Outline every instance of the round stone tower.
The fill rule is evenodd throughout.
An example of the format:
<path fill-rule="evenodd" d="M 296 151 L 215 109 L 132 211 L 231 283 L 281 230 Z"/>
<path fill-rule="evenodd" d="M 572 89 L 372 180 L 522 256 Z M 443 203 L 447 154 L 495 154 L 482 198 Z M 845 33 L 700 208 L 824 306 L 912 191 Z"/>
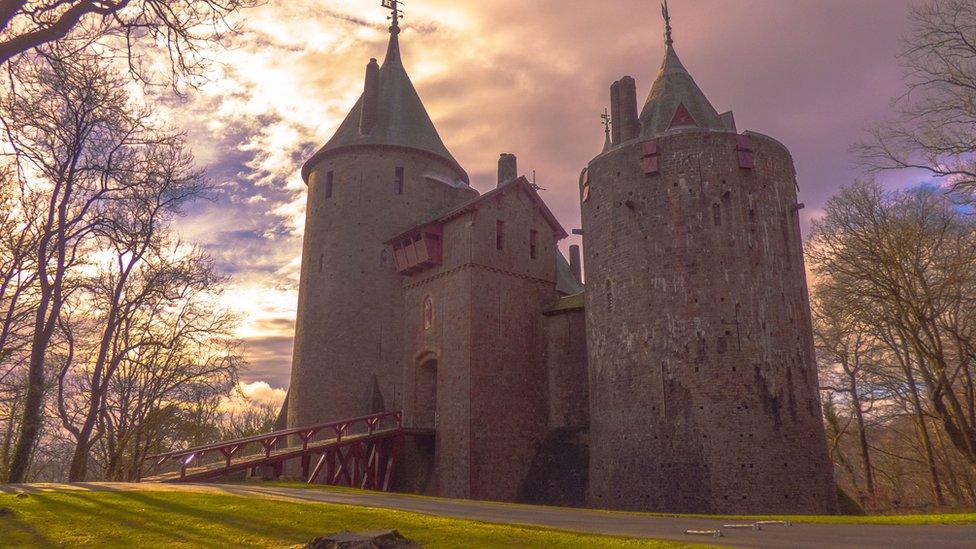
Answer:
<path fill-rule="evenodd" d="M 293 365 L 287 407 L 287 424 L 293 427 L 354 417 L 399 407 L 401 387 L 401 283 L 387 240 L 446 209 L 478 196 L 468 184 L 468 177 L 443 144 L 402 64 L 398 40 L 399 28 L 394 18 L 388 50 L 381 68 L 374 59 L 368 64 L 363 94 L 330 141 L 304 164 L 302 173 L 308 187 L 305 233 Z"/>
<path fill-rule="evenodd" d="M 590 502 L 592 506 L 651 511 L 709 513 L 835 513 L 836 499 L 822 422 L 798 216 L 795 173 L 789 150 L 772 138 L 751 132 L 737 133 L 731 114 L 718 115 L 677 57 L 668 23 L 665 60 L 638 120 L 632 80 L 627 76 L 612 87 L 613 110 L 617 115 L 612 143 L 586 168 L 581 183 L 585 262 L 590 394 Z"/>

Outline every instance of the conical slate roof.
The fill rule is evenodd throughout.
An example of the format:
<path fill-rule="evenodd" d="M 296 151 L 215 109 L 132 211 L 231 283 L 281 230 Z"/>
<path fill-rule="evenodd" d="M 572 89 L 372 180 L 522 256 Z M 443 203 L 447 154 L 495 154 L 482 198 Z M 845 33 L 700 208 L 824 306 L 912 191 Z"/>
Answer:
<path fill-rule="evenodd" d="M 377 145 L 402 147 L 421 151 L 441 158 L 456 170 L 465 182 L 469 182 L 468 176 L 444 145 L 409 77 L 401 60 L 398 36 L 400 29 L 393 25 L 386 57 L 379 71 L 378 94 L 375 122 L 367 133 L 361 131 L 361 120 L 364 100 L 362 95 L 331 139 L 304 164 L 302 172 L 303 178 L 307 181 L 311 170 L 317 162 L 329 154 L 345 148 Z"/>
<path fill-rule="evenodd" d="M 647 138 L 661 135 L 674 128 L 687 127 L 696 127 L 724 131 L 730 130 L 719 114 L 710 103 L 677 56 L 671 39 L 669 25 L 665 57 L 640 116 L 642 127 L 642 137 Z"/>

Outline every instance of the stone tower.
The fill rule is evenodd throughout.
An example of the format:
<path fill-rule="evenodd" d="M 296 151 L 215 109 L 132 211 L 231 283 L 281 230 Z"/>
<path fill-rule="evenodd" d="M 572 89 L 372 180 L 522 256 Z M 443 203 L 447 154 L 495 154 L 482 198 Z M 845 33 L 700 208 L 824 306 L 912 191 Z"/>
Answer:
<path fill-rule="evenodd" d="M 303 166 L 302 175 L 308 187 L 305 233 L 293 364 L 287 407 L 287 425 L 294 427 L 359 416 L 384 409 L 396 409 L 401 402 L 402 382 L 401 356 L 403 288 L 387 240 L 441 211 L 476 197 L 466 174 L 443 144 L 402 64 L 398 38 L 400 31 L 395 10 L 388 49 L 382 67 L 373 58 L 367 66 L 363 93 L 332 139 Z"/>
<path fill-rule="evenodd" d="M 614 126 L 610 147 L 590 162 L 581 179 L 582 220 L 585 240 L 586 314 L 590 400 L 590 502 L 591 506 L 656 511 L 710 513 L 835 513 L 836 499 L 822 422 L 798 216 L 795 173 L 789 150 L 772 138 L 752 132 L 737 133 L 731 113 L 717 113 L 677 57 L 668 20 L 665 58 L 643 109 L 638 116 L 634 79 L 625 77 L 610 88 Z"/>

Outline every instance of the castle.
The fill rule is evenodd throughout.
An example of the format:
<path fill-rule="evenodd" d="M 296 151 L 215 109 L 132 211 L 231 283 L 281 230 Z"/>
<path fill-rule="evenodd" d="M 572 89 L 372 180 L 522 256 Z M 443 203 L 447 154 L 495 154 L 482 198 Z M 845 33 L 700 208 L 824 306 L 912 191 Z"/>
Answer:
<path fill-rule="evenodd" d="M 531 182 L 519 176 L 515 156 L 501 155 L 496 188 L 480 195 L 439 136 L 401 62 L 397 2 L 393 2 L 389 46 L 381 66 L 373 58 L 367 66 L 363 93 L 332 138 L 306 162 L 301 172 L 308 186 L 307 216 L 291 386 L 285 407 L 289 428 L 401 408 L 406 426 L 434 433 L 429 444 L 418 443 L 410 450 L 400 488 L 441 496 L 652 511 L 727 513 L 831 513 L 837 505 L 821 416 L 792 160 L 789 151 L 775 139 L 753 132 L 738 133 L 732 113 L 718 114 L 675 54 L 668 19 L 664 61 L 646 102 L 639 112 L 634 78 L 625 77 L 611 86 L 612 127 L 603 149 L 579 177 L 586 290 L 577 246 L 566 261 L 556 245 L 568 235 Z"/>

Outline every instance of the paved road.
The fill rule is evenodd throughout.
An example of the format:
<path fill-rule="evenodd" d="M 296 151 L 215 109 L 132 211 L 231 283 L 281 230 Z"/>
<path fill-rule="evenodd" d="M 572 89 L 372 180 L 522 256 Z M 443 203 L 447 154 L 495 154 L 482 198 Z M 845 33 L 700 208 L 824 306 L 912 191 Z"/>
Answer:
<path fill-rule="evenodd" d="M 788 527 L 768 526 L 760 531 L 723 528 L 731 521 L 660 517 L 646 515 L 472 501 L 414 497 L 406 495 L 382 493 L 352 493 L 323 490 L 243 485 L 183 485 L 83 483 L 71 484 L 0 485 L 0 492 L 57 490 L 194 491 L 304 502 L 319 502 L 402 510 L 442 516 L 504 524 L 540 526 L 582 532 L 642 538 L 666 539 L 720 545 L 765 548 L 809 548 L 840 547 L 844 548 L 899 547 L 917 549 L 936 548 L 976 548 L 976 524 L 907 526 L 865 525 L 794 524 Z M 690 536 L 683 533 L 690 529 L 721 529 L 725 537 L 718 538 Z"/>

